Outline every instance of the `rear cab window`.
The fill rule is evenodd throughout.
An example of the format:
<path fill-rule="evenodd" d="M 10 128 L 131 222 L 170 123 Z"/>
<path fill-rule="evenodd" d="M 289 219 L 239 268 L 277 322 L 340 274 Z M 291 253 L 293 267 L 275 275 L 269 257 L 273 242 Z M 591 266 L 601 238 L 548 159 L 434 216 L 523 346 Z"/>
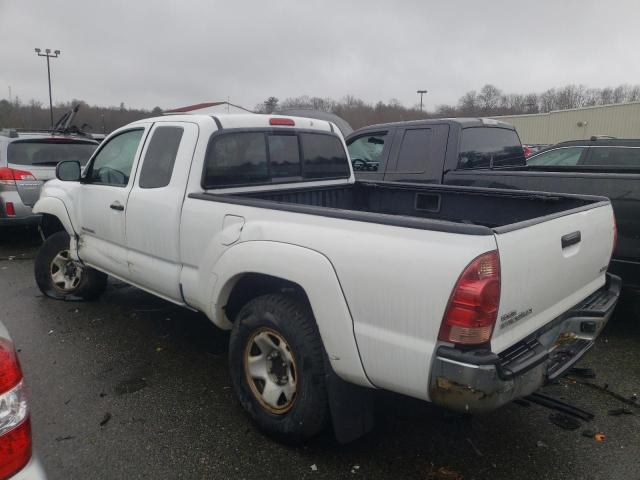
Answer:
<path fill-rule="evenodd" d="M 16 140 L 8 144 L 7 151 L 7 160 L 8 164 L 27 166 L 32 166 L 55 167 L 60 161 L 77 161 L 84 166 L 98 146 L 98 142 L 63 138 L 53 137 L 51 138 Z"/>
<path fill-rule="evenodd" d="M 236 132 L 230 131 L 214 134 L 210 141 L 205 160 L 202 186 L 206 189 L 296 182 L 310 180 L 347 179 L 350 175 L 347 154 L 339 137 L 329 133 L 271 129 L 267 131 L 260 130 Z"/>
<path fill-rule="evenodd" d="M 458 163 L 458 168 L 463 169 L 493 168 L 497 167 L 520 166 L 526 165 L 523 148 L 515 130 L 497 127 L 469 127 L 463 129 L 460 145 Z"/>

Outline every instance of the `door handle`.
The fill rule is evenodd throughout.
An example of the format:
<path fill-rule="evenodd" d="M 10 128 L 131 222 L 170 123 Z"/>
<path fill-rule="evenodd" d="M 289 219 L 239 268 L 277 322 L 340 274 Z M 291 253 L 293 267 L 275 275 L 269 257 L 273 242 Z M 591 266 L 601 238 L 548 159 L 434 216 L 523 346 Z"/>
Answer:
<path fill-rule="evenodd" d="M 579 243 L 581 240 L 581 233 L 580 231 L 576 231 L 569 234 L 562 236 L 561 239 L 562 248 L 564 249 L 575 244 Z"/>
<path fill-rule="evenodd" d="M 117 201 L 114 201 L 110 206 L 111 209 L 119 211 L 124 211 L 125 207 Z"/>

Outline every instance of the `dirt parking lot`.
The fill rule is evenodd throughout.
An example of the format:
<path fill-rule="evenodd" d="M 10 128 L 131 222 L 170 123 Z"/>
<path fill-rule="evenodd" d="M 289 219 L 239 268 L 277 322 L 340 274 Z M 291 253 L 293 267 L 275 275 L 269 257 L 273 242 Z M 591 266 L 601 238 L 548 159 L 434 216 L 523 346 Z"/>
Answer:
<path fill-rule="evenodd" d="M 3 231 L 0 236 L 0 302 L 2 319 L 15 339 L 30 390 L 35 448 L 51 479 L 152 478 L 302 478 L 531 479 L 640 479 L 640 407 L 624 403 L 610 392 L 627 399 L 640 391 L 640 325 L 633 297 L 626 297 L 597 344 L 579 365 L 595 369 L 596 379 L 566 378 L 544 389 L 549 394 L 595 413 L 595 419 L 570 432 L 549 422 L 550 410 L 536 405 L 524 406 L 511 404 L 495 412 L 470 419 L 451 414 L 421 401 L 383 393 L 377 395 L 377 426 L 374 432 L 349 446 L 340 446 L 329 432 L 305 446 L 293 447 L 278 445 L 257 431 L 243 413 L 231 389 L 227 366 L 227 334 L 214 328 L 204 316 L 182 309 L 120 282 L 110 281 L 106 295 L 94 303 L 55 302 L 41 295 L 31 274 L 39 240 L 34 231 Z M 585 430 L 605 434 L 602 442 L 585 435 Z M 630 413 L 612 416 L 609 411 L 625 407 Z"/>

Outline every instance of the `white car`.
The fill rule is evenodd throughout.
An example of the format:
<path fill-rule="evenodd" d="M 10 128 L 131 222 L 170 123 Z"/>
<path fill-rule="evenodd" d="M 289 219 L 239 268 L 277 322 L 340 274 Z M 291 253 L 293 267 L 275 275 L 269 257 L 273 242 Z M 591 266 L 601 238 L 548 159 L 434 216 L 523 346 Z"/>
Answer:
<path fill-rule="evenodd" d="M 615 226 L 611 204 L 606 198 L 447 186 L 355 181 L 343 138 L 330 121 L 266 115 L 179 115 L 140 120 L 113 132 L 93 155 L 82 177 L 78 162 L 59 163 L 56 180 L 46 183 L 34 211 L 60 225 L 60 231 L 47 238 L 36 259 L 35 277 L 42 292 L 57 299 L 91 299 L 101 295 L 108 274 L 177 304 L 205 313 L 216 326 L 231 330 L 229 360 L 234 389 L 243 406 L 261 428 L 279 438 L 302 439 L 317 434 L 331 418 L 339 440 L 351 440 L 371 427 L 370 388 L 386 389 L 468 413 L 489 410 L 530 393 L 569 367 L 591 346 L 611 314 L 620 292 L 619 278 L 605 275 L 614 244 Z"/>
<path fill-rule="evenodd" d="M 32 442 L 31 427 L 27 394 L 24 380 L 14 345 L 4 325 L 0 321 L 0 479 L 25 480 L 45 480 L 45 475 L 39 460 L 32 454 Z"/>

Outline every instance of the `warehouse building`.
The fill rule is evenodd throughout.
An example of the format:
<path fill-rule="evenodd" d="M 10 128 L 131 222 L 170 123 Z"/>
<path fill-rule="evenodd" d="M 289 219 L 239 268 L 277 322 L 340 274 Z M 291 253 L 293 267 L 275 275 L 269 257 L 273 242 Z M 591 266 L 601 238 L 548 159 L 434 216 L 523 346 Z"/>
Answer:
<path fill-rule="evenodd" d="M 548 113 L 504 116 L 497 116 L 492 118 L 514 125 L 523 144 L 551 144 L 566 140 L 581 139 L 586 139 L 596 135 L 612 136 L 618 138 L 640 138 L 640 101 L 622 104 L 617 104 L 553 111 Z"/>

